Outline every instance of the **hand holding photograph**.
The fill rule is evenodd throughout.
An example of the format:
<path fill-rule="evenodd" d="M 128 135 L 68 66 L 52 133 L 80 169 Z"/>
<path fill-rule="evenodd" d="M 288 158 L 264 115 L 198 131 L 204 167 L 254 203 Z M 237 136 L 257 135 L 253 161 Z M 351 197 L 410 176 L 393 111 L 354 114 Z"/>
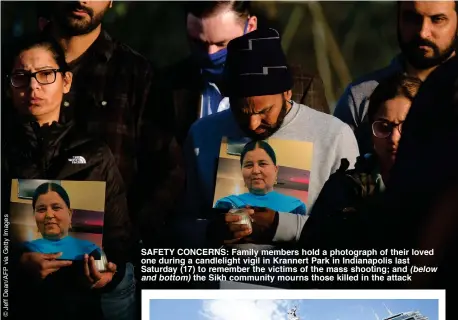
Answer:
<path fill-rule="evenodd" d="M 69 235 L 72 222 L 72 210 L 70 206 L 70 199 L 65 189 L 57 183 L 43 183 L 34 191 L 32 202 L 32 206 L 37 226 L 42 238 L 25 242 L 24 245 L 29 251 L 49 254 L 63 252 L 59 259 L 64 260 L 83 260 L 85 254 L 94 255 L 94 251 L 101 257 L 101 250 L 95 243 L 85 240 L 76 238 Z"/>
<path fill-rule="evenodd" d="M 106 258 L 102 248 L 102 241 L 104 214 L 105 192 L 105 182 L 55 181 L 14 179 L 12 183 L 10 213 L 11 220 L 12 240 L 22 247 L 24 251 L 46 254 L 61 254 L 55 259 L 76 262 L 84 265 L 84 257 L 87 255 L 94 258 L 94 267 L 100 272 L 106 270 Z"/>
<path fill-rule="evenodd" d="M 307 207 L 308 189 L 313 151 L 313 144 L 308 142 L 290 141 L 271 138 L 267 140 L 251 141 L 246 139 L 240 140 L 233 140 L 224 136 L 221 143 L 216 184 L 214 198 L 214 208 L 233 214 L 241 215 L 240 210 L 252 209 L 256 213 L 270 216 L 276 212 L 282 212 L 303 215 L 307 214 Z M 238 224 L 246 224 L 251 228 L 252 220 L 245 216 Z"/>

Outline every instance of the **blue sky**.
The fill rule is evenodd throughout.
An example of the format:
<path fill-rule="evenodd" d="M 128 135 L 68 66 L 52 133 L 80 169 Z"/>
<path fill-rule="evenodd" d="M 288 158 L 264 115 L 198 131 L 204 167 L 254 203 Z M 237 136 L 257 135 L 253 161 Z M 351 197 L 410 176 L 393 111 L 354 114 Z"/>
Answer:
<path fill-rule="evenodd" d="M 205 320 L 209 319 L 216 320 L 262 320 L 287 320 L 286 311 L 295 304 L 298 308 L 298 316 L 303 320 L 382 320 L 390 316 L 390 311 L 394 314 L 409 311 L 419 311 L 431 320 L 438 320 L 438 300 L 427 300 L 423 299 L 413 300 L 402 299 L 396 300 L 369 299 L 365 300 L 354 299 L 350 300 L 257 300 L 202 300 L 197 299 L 193 300 L 150 300 L 150 320 L 170 319 L 177 320 Z"/>

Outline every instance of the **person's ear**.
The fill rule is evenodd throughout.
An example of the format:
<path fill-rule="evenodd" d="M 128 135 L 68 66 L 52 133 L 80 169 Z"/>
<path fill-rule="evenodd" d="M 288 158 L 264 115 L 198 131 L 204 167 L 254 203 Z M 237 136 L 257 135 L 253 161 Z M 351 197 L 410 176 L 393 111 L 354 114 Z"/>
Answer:
<path fill-rule="evenodd" d="M 255 16 L 251 16 L 248 18 L 247 33 L 250 32 L 251 32 L 257 29 L 258 28 L 258 24 L 257 17 Z"/>
<path fill-rule="evenodd" d="M 63 93 L 65 94 L 69 92 L 71 88 L 73 76 L 72 72 L 67 71 L 64 75 L 63 73 Z"/>
<path fill-rule="evenodd" d="M 275 180 L 274 184 L 276 185 L 278 182 L 278 176 L 279 166 L 275 166 L 276 172 Z"/>
<path fill-rule="evenodd" d="M 289 90 L 285 92 L 284 91 L 283 95 L 286 101 L 290 102 L 290 101 L 292 97 L 292 90 Z"/>

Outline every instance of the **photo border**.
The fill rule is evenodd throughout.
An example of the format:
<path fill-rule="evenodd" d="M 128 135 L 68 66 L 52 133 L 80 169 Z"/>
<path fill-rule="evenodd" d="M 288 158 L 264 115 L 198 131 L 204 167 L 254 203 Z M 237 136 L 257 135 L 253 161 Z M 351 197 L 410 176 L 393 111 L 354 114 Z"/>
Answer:
<path fill-rule="evenodd" d="M 381 299 L 388 300 L 397 300 L 401 299 L 418 300 L 438 299 L 438 320 L 446 320 L 446 308 L 445 301 L 446 289 L 430 290 L 261 290 L 219 290 L 142 290 L 141 295 L 141 320 L 150 320 L 150 300 L 213 300 L 217 299 L 238 300 L 350 300 L 354 299 L 367 300 Z"/>

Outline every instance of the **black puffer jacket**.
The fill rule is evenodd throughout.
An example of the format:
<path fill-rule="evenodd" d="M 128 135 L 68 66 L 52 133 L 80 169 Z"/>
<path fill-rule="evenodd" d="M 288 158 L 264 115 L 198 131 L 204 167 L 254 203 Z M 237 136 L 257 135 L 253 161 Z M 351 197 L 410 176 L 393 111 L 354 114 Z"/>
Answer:
<path fill-rule="evenodd" d="M 10 192 L 11 179 L 47 179 L 85 181 L 106 181 L 106 193 L 103 242 L 103 248 L 109 260 L 117 265 L 117 272 L 104 291 L 108 291 L 115 287 L 122 279 L 125 273 L 125 263 L 130 260 L 130 252 L 132 251 L 131 230 L 124 185 L 113 156 L 109 148 L 104 144 L 88 137 L 76 130 L 72 121 L 51 124 L 41 127 L 35 122 L 22 122 L 17 120 L 9 125 L 9 130 L 4 131 L 2 156 L 3 160 L 2 189 L 6 192 Z M 73 157 L 81 157 L 85 159 L 85 163 L 72 163 Z M 5 206 L 7 201 L 3 201 L 2 210 L 8 210 Z M 9 197 L 3 192 L 4 199 Z"/>

